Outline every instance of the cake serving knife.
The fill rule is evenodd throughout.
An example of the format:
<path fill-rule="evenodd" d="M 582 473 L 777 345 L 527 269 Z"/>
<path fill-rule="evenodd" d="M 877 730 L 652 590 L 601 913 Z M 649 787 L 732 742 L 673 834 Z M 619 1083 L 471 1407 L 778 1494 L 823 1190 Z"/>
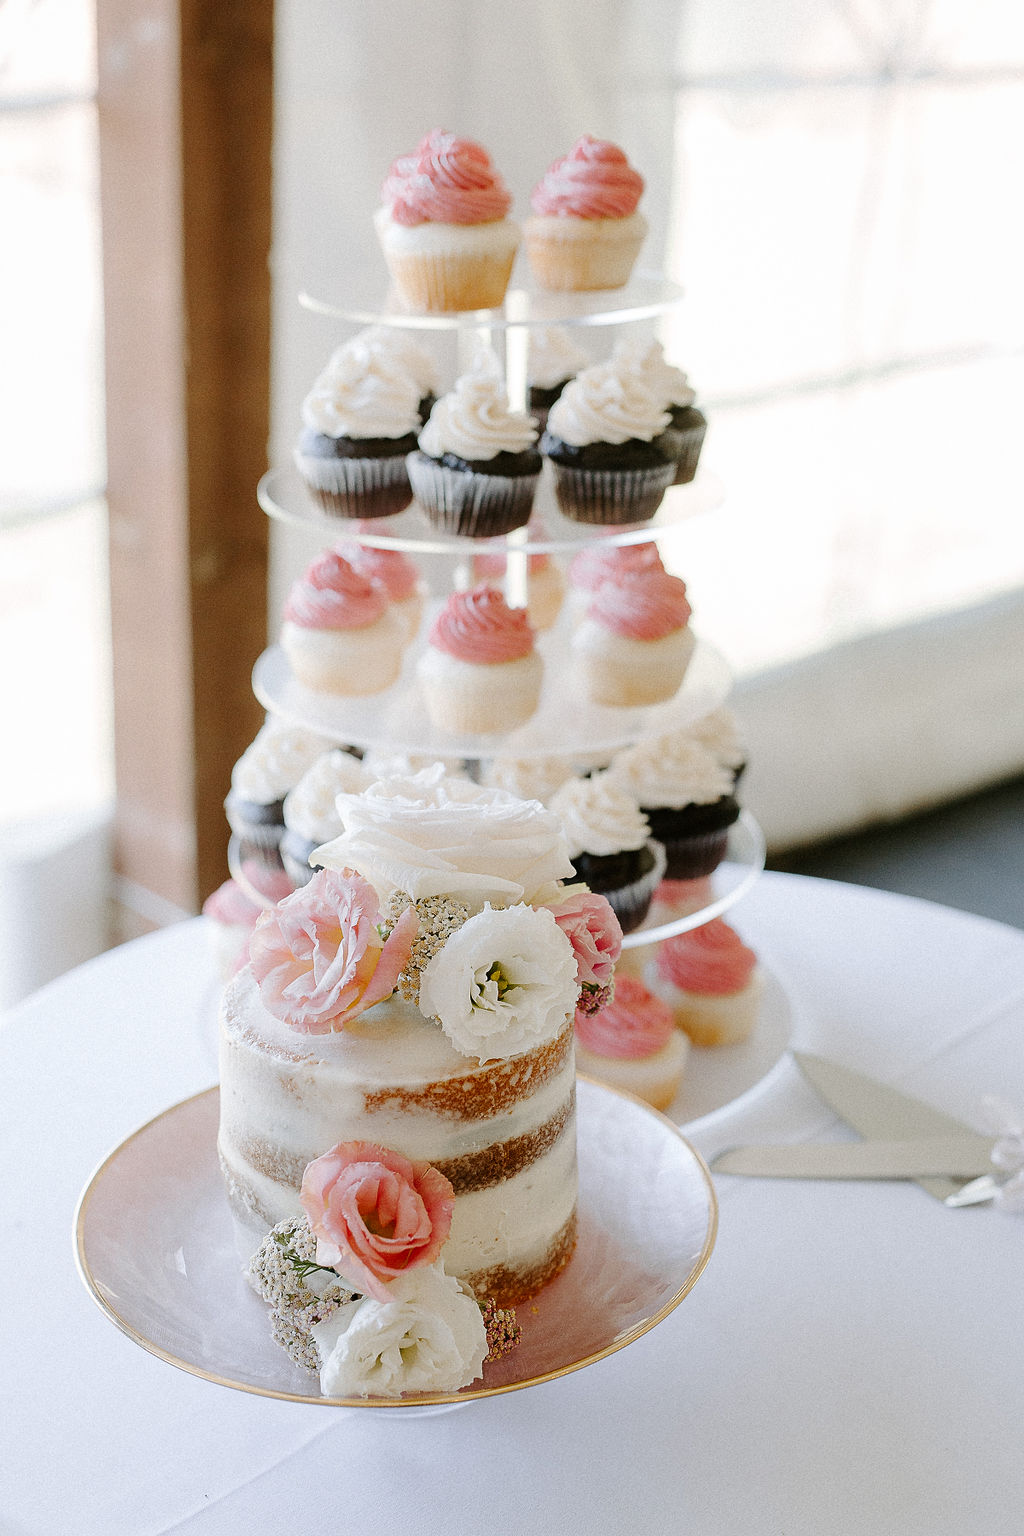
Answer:
<path fill-rule="evenodd" d="M 939 1201 L 962 1204 L 993 1197 L 995 1187 L 991 1180 L 975 1179 L 978 1189 L 972 1200 L 964 1179 L 991 1171 L 990 1155 L 995 1138 L 981 1136 L 954 1118 L 869 1077 L 809 1053 L 794 1051 L 793 1057 L 816 1092 L 866 1140 L 862 1142 L 730 1149 L 712 1161 L 714 1171 L 756 1173 L 769 1177 L 880 1178 L 911 1178 Z"/>

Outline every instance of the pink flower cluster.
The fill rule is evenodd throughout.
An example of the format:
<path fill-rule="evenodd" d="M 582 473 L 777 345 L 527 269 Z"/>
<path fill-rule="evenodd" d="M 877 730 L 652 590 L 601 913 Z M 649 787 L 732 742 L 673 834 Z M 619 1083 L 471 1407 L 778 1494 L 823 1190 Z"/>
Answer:
<path fill-rule="evenodd" d="M 621 953 L 622 931 L 616 915 L 605 897 L 585 890 L 569 892 L 561 902 L 549 904 L 557 925 L 569 940 L 577 963 L 577 971 L 581 994 L 606 993 L 613 981 L 615 965 Z"/>
<path fill-rule="evenodd" d="M 419 926 L 414 908 L 407 908 L 385 942 L 376 926 L 380 915 L 379 900 L 373 886 L 354 872 L 321 871 L 302 887 L 259 918 L 249 942 L 249 957 L 266 1009 L 298 1031 L 319 1035 L 343 1029 L 347 1022 L 392 994 L 408 958 Z"/>
<path fill-rule="evenodd" d="M 365 1141 L 342 1142 L 306 1166 L 299 1199 L 317 1238 L 317 1263 L 335 1269 L 354 1287 L 380 1301 L 388 1301 L 387 1283 L 415 1266 L 435 1262 L 450 1230 L 455 1194 L 447 1178 L 426 1162 L 414 1162 L 395 1151 Z"/>

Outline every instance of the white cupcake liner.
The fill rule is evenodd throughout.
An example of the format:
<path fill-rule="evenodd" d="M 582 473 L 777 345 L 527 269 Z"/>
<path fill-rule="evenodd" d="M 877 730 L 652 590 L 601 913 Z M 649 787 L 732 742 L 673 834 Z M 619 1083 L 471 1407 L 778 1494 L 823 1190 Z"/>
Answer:
<path fill-rule="evenodd" d="M 407 471 L 414 492 L 432 525 L 439 530 L 474 538 L 481 538 L 504 534 L 527 524 L 540 475 L 505 476 L 453 469 L 418 451 L 407 455 Z"/>
<path fill-rule="evenodd" d="M 606 525 L 621 525 L 643 522 L 654 516 L 676 473 L 676 460 L 648 468 L 631 470 L 596 470 L 561 464 L 552 459 L 556 496 L 560 510 L 567 518 L 582 523 Z"/>
<path fill-rule="evenodd" d="M 412 500 L 412 489 L 409 483 L 405 454 L 376 458 L 331 458 L 302 454 L 296 450 L 295 462 L 314 501 L 329 514 L 348 518 L 367 519 L 392 515 L 405 509 Z"/>

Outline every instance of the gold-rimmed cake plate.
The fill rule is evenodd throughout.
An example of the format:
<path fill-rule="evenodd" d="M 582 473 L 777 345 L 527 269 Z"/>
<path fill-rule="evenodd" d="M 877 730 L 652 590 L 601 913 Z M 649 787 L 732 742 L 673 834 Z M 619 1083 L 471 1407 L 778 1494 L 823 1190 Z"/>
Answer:
<path fill-rule="evenodd" d="M 85 1285 L 106 1316 L 129 1338 L 167 1363 L 217 1384 L 260 1395 L 322 1405 L 430 1412 L 517 1390 L 575 1371 L 631 1344 L 673 1311 L 695 1285 L 711 1254 L 717 1227 L 717 1204 L 707 1167 L 674 1125 L 636 1100 L 581 1079 L 578 1086 L 579 1243 L 564 1274 L 518 1311 L 523 1339 L 513 1354 L 485 1366 L 483 1378 L 457 1394 L 423 1394 L 401 1399 L 323 1398 L 314 1377 L 298 1368 L 270 1337 L 268 1309 L 248 1287 L 242 1275 L 216 1153 L 219 1093 L 215 1086 L 172 1107 L 129 1136 L 101 1164 L 82 1193 L 75 1218 L 76 1260 Z"/>

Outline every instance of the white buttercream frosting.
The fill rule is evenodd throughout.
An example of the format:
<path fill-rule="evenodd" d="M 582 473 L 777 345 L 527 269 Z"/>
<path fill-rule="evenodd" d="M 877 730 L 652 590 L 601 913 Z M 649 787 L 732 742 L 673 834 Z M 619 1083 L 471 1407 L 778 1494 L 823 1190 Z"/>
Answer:
<path fill-rule="evenodd" d="M 511 410 L 496 355 L 488 349 L 481 349 L 470 371 L 457 380 L 454 389 L 436 402 L 419 437 L 419 445 L 423 452 L 437 460 L 448 452 L 468 461 L 487 461 L 503 451 L 518 453 L 530 448 L 536 441 L 536 424 L 530 416 Z"/>
<path fill-rule="evenodd" d="M 414 383 L 421 397 L 440 393 L 440 375 L 436 362 L 427 350 L 416 341 L 410 333 L 398 327 L 377 326 L 367 328 L 352 339 L 349 345 L 362 347 L 369 356 L 379 360 L 379 365 L 383 372 L 392 367 L 398 372 L 406 374 Z"/>
<path fill-rule="evenodd" d="M 689 804 L 711 804 L 732 792 L 733 775 L 706 746 L 681 731 L 645 740 L 617 755 L 609 771 L 611 778 L 629 792 L 640 805 L 678 809 Z"/>
<path fill-rule="evenodd" d="M 330 749 L 332 743 L 316 733 L 269 718 L 254 740 L 233 767 L 231 778 L 231 789 L 242 798 L 260 804 L 270 804 L 285 797 L 319 756 Z"/>
<path fill-rule="evenodd" d="M 383 748 L 371 748 L 364 754 L 363 765 L 368 775 L 367 783 L 378 779 L 407 778 L 440 763 L 446 776 L 465 777 L 463 758 L 439 757 L 435 754 L 424 755 L 393 751 Z"/>
<path fill-rule="evenodd" d="M 580 447 L 599 442 L 619 444 L 635 439 L 650 441 L 665 431 L 671 418 L 651 388 L 637 373 L 610 360 L 586 369 L 569 382 L 548 413 L 548 432 L 569 444 Z"/>
<path fill-rule="evenodd" d="M 696 397 L 685 373 L 665 360 L 663 345 L 655 340 L 624 339 L 616 344 L 612 354 L 612 361 L 638 375 L 665 406 L 692 406 Z"/>
<path fill-rule="evenodd" d="M 551 326 L 532 329 L 529 336 L 529 350 L 527 370 L 529 384 L 542 389 L 550 389 L 562 384 L 588 365 L 589 357 L 564 327 Z"/>
<path fill-rule="evenodd" d="M 642 848 L 650 837 L 649 824 L 632 795 L 604 772 L 585 779 L 574 779 L 564 784 L 551 798 L 550 809 L 560 818 L 571 856 L 573 860 L 583 853 L 601 856 Z"/>
<path fill-rule="evenodd" d="M 286 796 L 283 811 L 285 826 L 300 836 L 315 842 L 326 842 L 340 833 L 342 826 L 336 803 L 338 793 L 359 793 L 371 780 L 363 764 L 351 754 L 340 749 L 334 749 L 320 756 L 304 774 L 292 791 Z"/>
<path fill-rule="evenodd" d="M 308 428 L 332 438 L 399 438 L 415 432 L 420 423 L 419 407 L 423 392 L 413 376 L 388 353 L 356 337 L 334 353 L 302 404 L 302 420 Z"/>
<path fill-rule="evenodd" d="M 572 762 L 566 757 L 556 755 L 523 759 L 500 757 L 493 759 L 482 774 L 481 782 L 490 787 L 501 788 L 521 799 L 538 801 L 546 805 L 556 790 L 574 775 Z"/>
<path fill-rule="evenodd" d="M 723 706 L 699 719 L 690 729 L 690 735 L 709 749 L 722 765 L 733 770 L 738 769 L 746 761 L 746 748 L 737 718 L 728 707 Z"/>
<path fill-rule="evenodd" d="M 365 877 L 385 900 L 397 889 L 417 899 L 436 894 L 454 894 L 479 909 L 488 900 L 496 904 L 528 900 L 545 883 L 569 877 L 572 872 L 559 819 L 535 803 L 521 801 L 502 790 L 485 788 L 463 779 L 446 777 L 440 765 L 407 778 L 384 780 L 371 785 L 361 796 L 340 795 L 339 808 L 345 830 L 341 836 L 316 851 L 316 861 L 329 869 L 352 868 Z"/>

